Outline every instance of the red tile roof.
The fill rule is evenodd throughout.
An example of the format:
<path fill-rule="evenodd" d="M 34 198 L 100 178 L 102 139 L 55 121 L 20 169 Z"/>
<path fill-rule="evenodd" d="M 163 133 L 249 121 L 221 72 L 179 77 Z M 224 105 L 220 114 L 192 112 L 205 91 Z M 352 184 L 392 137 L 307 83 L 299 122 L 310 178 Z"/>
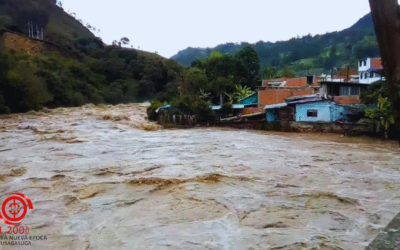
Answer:
<path fill-rule="evenodd" d="M 371 61 L 371 68 L 377 69 L 381 69 L 383 68 L 382 63 L 382 62 L 381 58 L 372 58 Z"/>

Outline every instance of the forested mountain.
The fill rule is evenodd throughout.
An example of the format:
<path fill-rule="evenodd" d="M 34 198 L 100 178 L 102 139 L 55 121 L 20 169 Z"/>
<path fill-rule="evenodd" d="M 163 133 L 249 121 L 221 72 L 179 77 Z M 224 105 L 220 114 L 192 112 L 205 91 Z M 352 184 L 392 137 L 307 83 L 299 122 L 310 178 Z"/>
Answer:
<path fill-rule="evenodd" d="M 94 103 L 117 103 L 149 100 L 158 95 L 172 95 L 176 92 L 180 74 L 184 68 L 173 60 L 163 58 L 155 54 L 121 47 L 129 44 L 129 38 L 123 38 L 110 47 L 106 45 L 91 32 L 96 29 L 89 25 L 64 12 L 60 3 L 55 0 L 0 0 L 0 113 L 9 112 L 22 112 L 34 109 L 38 109 L 42 106 L 54 107 L 63 106 L 78 106 L 89 102 Z M 33 39 L 27 38 L 30 34 L 41 39 Z M 54 49 L 49 50 L 47 44 Z M 32 24 L 29 31 L 28 23 Z"/>
<path fill-rule="evenodd" d="M 329 70 L 333 67 L 340 66 L 347 64 L 356 67 L 355 63 L 358 59 L 370 56 L 374 57 L 379 55 L 371 14 L 367 14 L 351 27 L 343 31 L 328 33 L 324 35 L 308 36 L 293 38 L 287 41 L 281 41 L 274 43 L 260 41 L 254 44 L 243 43 L 239 44 L 229 43 L 218 46 L 214 48 L 187 48 L 171 58 L 186 66 L 190 66 L 195 59 L 203 59 L 208 57 L 212 52 L 217 51 L 223 53 L 236 53 L 246 46 L 252 47 L 259 55 L 262 67 L 272 67 L 279 70 L 288 67 L 293 68 L 299 75 L 309 70 L 320 71 Z"/>

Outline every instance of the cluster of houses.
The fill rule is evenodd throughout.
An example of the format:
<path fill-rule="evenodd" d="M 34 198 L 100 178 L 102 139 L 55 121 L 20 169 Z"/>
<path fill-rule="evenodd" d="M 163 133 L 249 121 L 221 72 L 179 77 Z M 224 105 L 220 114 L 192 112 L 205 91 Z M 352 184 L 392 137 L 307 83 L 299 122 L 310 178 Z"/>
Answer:
<path fill-rule="evenodd" d="M 358 71 L 355 72 L 349 69 L 343 69 L 335 74 L 330 75 L 310 76 L 299 78 L 286 78 L 263 80 L 261 85 L 256 93 L 241 100 L 240 104 L 234 105 L 234 109 L 240 109 L 241 117 L 251 117 L 263 115 L 268 122 L 279 121 L 318 122 L 354 122 L 360 120 L 364 115 L 365 106 L 360 105 L 360 94 L 367 89 L 369 85 L 377 81 L 382 80 L 382 74 L 383 68 L 380 58 L 369 58 L 359 61 Z"/>
<path fill-rule="evenodd" d="M 382 74 L 383 68 L 382 63 L 380 58 L 368 58 L 358 62 L 358 71 L 347 68 L 338 69 L 335 74 L 327 75 L 311 76 L 295 78 L 283 78 L 263 80 L 261 85 L 255 93 L 242 99 L 239 104 L 233 104 L 233 117 L 227 118 L 222 120 L 249 119 L 265 119 L 269 122 L 291 121 L 302 122 L 356 122 L 365 116 L 365 112 L 366 106 L 360 104 L 360 94 L 367 90 L 368 86 L 373 83 L 383 79 Z M 171 105 L 167 105 L 156 110 L 167 110 L 171 109 Z M 216 112 L 222 109 L 222 105 L 211 107 Z"/>

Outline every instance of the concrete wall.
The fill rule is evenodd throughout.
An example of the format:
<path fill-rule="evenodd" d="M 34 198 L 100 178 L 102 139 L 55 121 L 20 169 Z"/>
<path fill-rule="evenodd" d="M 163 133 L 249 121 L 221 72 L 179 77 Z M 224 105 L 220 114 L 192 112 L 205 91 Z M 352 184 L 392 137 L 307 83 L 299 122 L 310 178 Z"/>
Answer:
<path fill-rule="evenodd" d="M 339 119 L 346 119 L 346 111 L 344 107 L 338 105 L 331 101 L 323 101 L 319 102 L 315 102 L 302 104 L 296 104 L 296 122 L 333 122 Z M 313 110 L 317 111 L 317 117 L 308 117 L 307 114 L 309 110 Z"/>
<path fill-rule="evenodd" d="M 296 105 L 296 121 L 301 122 L 331 122 L 331 114 L 330 109 L 331 105 L 330 102 L 312 102 L 314 103 L 310 103 L 300 104 Z M 317 112 L 317 117 L 308 117 L 307 114 L 309 110 L 316 110 Z"/>
<path fill-rule="evenodd" d="M 359 96 L 335 96 L 333 100 L 339 104 L 358 104 L 360 103 L 360 99 Z"/>
<path fill-rule="evenodd" d="M 347 124 L 325 123 L 327 122 L 320 123 L 314 122 L 310 123 L 306 122 L 276 122 L 254 121 L 242 121 L 238 122 L 219 122 L 203 123 L 199 126 L 208 126 L 227 127 L 231 127 L 241 129 L 252 129 L 272 131 L 297 132 L 313 132 L 311 133 L 319 132 L 338 133 L 355 136 L 367 134 L 368 135 L 373 135 L 373 128 L 372 124 Z"/>
<path fill-rule="evenodd" d="M 268 88 L 263 90 L 259 90 L 258 92 L 259 106 L 262 106 L 275 104 L 284 103 L 287 98 L 295 96 L 310 95 L 314 93 L 314 92 L 313 88 L 305 87 L 307 88 L 293 89 L 286 89 L 288 88 L 278 89 Z"/>
<path fill-rule="evenodd" d="M 360 77 L 359 82 L 363 84 L 371 84 L 378 81 L 382 80 L 382 78 L 379 74 L 375 73 L 374 72 L 374 77 L 371 78 L 369 72 L 360 72 Z M 363 75 L 363 78 L 361 78 L 361 75 Z"/>
<path fill-rule="evenodd" d="M 247 107 L 243 109 L 241 113 L 243 115 L 247 115 L 256 113 L 260 113 L 265 112 L 264 107 Z"/>

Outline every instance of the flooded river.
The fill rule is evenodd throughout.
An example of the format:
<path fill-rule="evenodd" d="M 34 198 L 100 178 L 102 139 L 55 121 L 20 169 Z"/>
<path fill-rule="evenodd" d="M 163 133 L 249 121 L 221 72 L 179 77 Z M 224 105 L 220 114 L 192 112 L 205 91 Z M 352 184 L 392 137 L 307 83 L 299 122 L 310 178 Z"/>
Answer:
<path fill-rule="evenodd" d="M 396 143 L 360 138 L 350 138 L 327 134 L 293 134 L 207 128 L 183 130 L 162 130 L 145 120 L 145 106 L 132 104 L 115 106 L 67 108 L 0 117 L 0 171 L 1 203 L 10 193 L 17 192 L 27 195 L 33 201 L 33 209 L 29 211 L 22 224 L 30 227 L 30 235 L 45 235 L 47 240 L 32 241 L 31 247 L 2 246 L 2 249 L 288 249 L 364 249 L 377 234 L 400 210 L 400 155 Z"/>

